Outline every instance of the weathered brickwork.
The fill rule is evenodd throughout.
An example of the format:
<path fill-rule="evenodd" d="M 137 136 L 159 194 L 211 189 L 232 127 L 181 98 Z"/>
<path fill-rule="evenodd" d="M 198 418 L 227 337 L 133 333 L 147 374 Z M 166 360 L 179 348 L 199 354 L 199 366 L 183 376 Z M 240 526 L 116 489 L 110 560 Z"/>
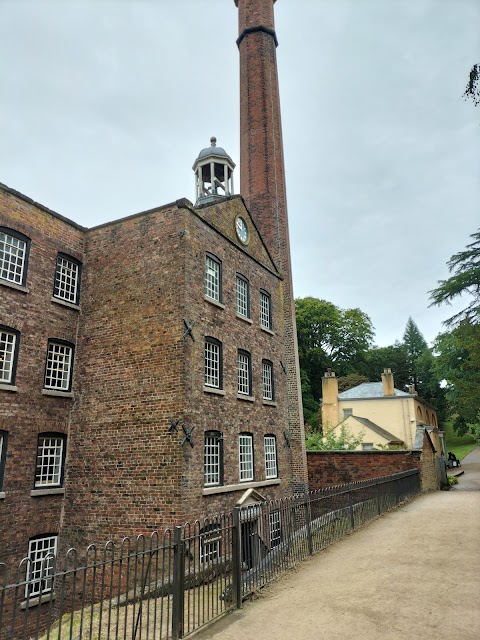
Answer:
<path fill-rule="evenodd" d="M 298 354 L 289 239 L 285 176 L 276 51 L 277 40 L 274 28 L 273 0 L 235 0 L 239 13 L 240 93 L 240 174 L 241 192 L 278 269 L 283 277 L 282 288 L 283 339 L 285 346 L 285 364 L 287 372 L 287 393 L 289 408 L 289 429 L 291 433 L 294 464 L 293 488 L 301 491 L 307 488 L 307 471 Z"/>
<path fill-rule="evenodd" d="M 369 479 L 402 472 L 413 469 L 420 469 L 421 486 L 423 491 L 434 490 L 438 488 L 435 461 L 435 454 L 428 436 L 424 435 L 423 446 L 422 450 L 402 451 L 307 451 L 307 458 L 310 491 L 333 485 Z"/>
<path fill-rule="evenodd" d="M 63 495 L 31 495 L 34 486 L 38 433 L 53 432 L 70 436 L 69 417 L 73 401 L 70 397 L 50 397 L 42 394 L 48 338 L 63 339 L 76 345 L 79 311 L 52 301 L 57 253 L 61 252 L 83 261 L 83 229 L 64 220 L 59 216 L 6 188 L 0 186 L 0 225 L 30 238 L 29 262 L 24 291 L 13 288 L 0 279 L 0 324 L 20 332 L 15 385 L 16 391 L 0 388 L 0 430 L 8 432 L 8 444 L 3 486 L 4 499 L 0 499 L 0 562 L 6 562 L 10 575 L 22 557 L 27 556 L 29 539 L 40 534 L 59 533 Z M 76 385 L 75 365 L 73 389 Z"/>

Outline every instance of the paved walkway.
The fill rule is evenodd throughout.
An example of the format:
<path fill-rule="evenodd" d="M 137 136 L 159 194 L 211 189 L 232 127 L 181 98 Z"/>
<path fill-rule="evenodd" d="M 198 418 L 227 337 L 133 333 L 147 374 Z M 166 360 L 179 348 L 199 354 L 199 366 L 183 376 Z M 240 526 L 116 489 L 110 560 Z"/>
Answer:
<path fill-rule="evenodd" d="M 459 484 L 452 487 L 456 491 L 480 491 L 480 447 L 477 447 L 461 460 L 461 467 L 458 469 L 449 469 L 449 475 L 455 475 L 462 470 L 464 473 L 458 477 Z"/>
<path fill-rule="evenodd" d="M 389 513 L 301 564 L 297 570 L 288 573 L 262 591 L 259 599 L 244 604 L 244 608 L 231 614 L 197 636 L 196 640 L 272 640 L 440 640 L 447 637 L 464 640 L 478 640 L 480 636 L 480 448 L 462 460 L 463 474 L 454 490 L 433 492 L 419 497 L 397 511 Z"/>

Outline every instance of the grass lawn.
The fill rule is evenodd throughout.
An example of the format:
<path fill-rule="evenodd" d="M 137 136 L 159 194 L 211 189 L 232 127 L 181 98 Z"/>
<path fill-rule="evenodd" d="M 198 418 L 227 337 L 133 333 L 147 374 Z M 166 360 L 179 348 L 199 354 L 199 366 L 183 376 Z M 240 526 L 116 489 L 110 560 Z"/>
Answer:
<path fill-rule="evenodd" d="M 452 451 L 459 460 L 466 456 L 477 444 L 473 435 L 469 434 L 462 436 L 458 436 L 453 430 L 451 421 L 447 421 L 444 425 L 447 452 Z"/>

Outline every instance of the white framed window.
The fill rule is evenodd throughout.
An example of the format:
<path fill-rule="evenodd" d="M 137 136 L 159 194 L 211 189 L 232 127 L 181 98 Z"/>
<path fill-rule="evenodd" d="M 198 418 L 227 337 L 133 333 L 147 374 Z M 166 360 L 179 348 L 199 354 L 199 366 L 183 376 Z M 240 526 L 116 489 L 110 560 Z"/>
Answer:
<path fill-rule="evenodd" d="M 54 297 L 63 300 L 72 304 L 78 304 L 79 298 L 80 272 L 80 263 L 72 258 L 62 254 L 58 254 L 56 265 L 54 289 Z"/>
<path fill-rule="evenodd" d="M 248 280 L 239 274 L 237 274 L 236 279 L 236 310 L 237 314 L 248 319 L 250 316 L 249 284 Z"/>
<path fill-rule="evenodd" d="M 204 295 L 208 298 L 217 302 L 221 302 L 222 297 L 221 284 L 221 262 L 216 258 L 210 254 L 207 254 L 205 258 L 205 280 Z"/>
<path fill-rule="evenodd" d="M 240 434 L 239 439 L 239 459 L 240 481 L 252 481 L 254 477 L 253 442 L 253 436 L 250 434 Z"/>
<path fill-rule="evenodd" d="M 200 562 L 205 564 L 220 559 L 221 555 L 221 533 L 220 526 L 214 523 L 213 524 L 207 525 L 200 531 Z"/>
<path fill-rule="evenodd" d="M 275 436 L 271 435 L 265 435 L 264 438 L 265 469 L 266 471 L 266 479 L 272 479 L 278 477 L 277 465 L 276 442 Z"/>
<path fill-rule="evenodd" d="M 22 234 L 6 228 L 0 227 L 0 278 L 21 286 L 25 285 L 30 240 Z"/>
<path fill-rule="evenodd" d="M 0 431 L 0 492 L 3 486 L 3 481 L 5 469 L 6 457 L 7 441 L 8 433 L 5 431 Z"/>
<path fill-rule="evenodd" d="M 48 344 L 47 359 L 46 366 L 44 388 L 62 391 L 70 391 L 71 385 L 73 358 L 73 346 L 63 342 L 58 342 L 51 340 Z"/>
<path fill-rule="evenodd" d="M 204 382 L 205 386 L 213 387 L 218 389 L 222 388 L 222 345 L 217 339 L 205 337 L 204 364 Z"/>
<path fill-rule="evenodd" d="M 237 356 L 237 390 L 239 394 L 251 396 L 251 358 L 249 353 L 245 351 L 239 350 Z"/>
<path fill-rule="evenodd" d="M 55 563 L 57 553 L 58 535 L 47 535 L 45 536 L 32 538 L 29 542 L 27 572 L 27 580 L 25 596 L 30 598 L 51 592 L 53 588 L 53 578 Z"/>
<path fill-rule="evenodd" d="M 19 332 L 0 325 L 0 383 L 5 384 L 14 384 L 15 380 L 16 366 L 18 347 Z"/>
<path fill-rule="evenodd" d="M 204 486 L 217 486 L 223 484 L 223 441 L 222 434 L 218 431 L 206 431 L 204 438 Z"/>
<path fill-rule="evenodd" d="M 353 409 L 351 408 L 344 408 L 343 411 L 343 415 L 344 419 L 348 417 L 353 415 Z"/>
<path fill-rule="evenodd" d="M 270 295 L 266 291 L 262 290 L 260 292 L 260 323 L 261 327 L 271 330 L 272 326 L 271 300 Z"/>
<path fill-rule="evenodd" d="M 62 486 L 63 482 L 63 478 L 65 453 L 65 436 L 62 434 L 40 434 L 38 438 L 34 488 L 39 488 L 57 486 Z"/>
<path fill-rule="evenodd" d="M 263 399 L 274 401 L 274 391 L 273 370 L 273 366 L 272 362 L 267 360 L 262 360 L 262 389 Z"/>
<path fill-rule="evenodd" d="M 373 443 L 362 443 L 362 450 L 373 450 L 374 448 L 374 447 Z"/>

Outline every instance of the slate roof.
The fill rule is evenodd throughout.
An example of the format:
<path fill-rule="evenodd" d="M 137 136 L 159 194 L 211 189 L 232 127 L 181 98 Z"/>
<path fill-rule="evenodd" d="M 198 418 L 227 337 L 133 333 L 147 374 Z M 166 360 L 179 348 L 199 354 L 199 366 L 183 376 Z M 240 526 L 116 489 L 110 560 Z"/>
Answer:
<path fill-rule="evenodd" d="M 352 418 L 358 421 L 366 427 L 379 435 L 384 438 L 390 443 L 403 443 L 403 440 L 402 440 L 366 418 L 361 417 L 352 415 L 347 417 L 346 420 L 349 418 Z"/>
<path fill-rule="evenodd" d="M 391 396 L 384 396 L 383 389 L 383 382 L 366 382 L 368 383 L 363 383 L 339 394 L 338 398 L 342 400 L 345 399 L 378 398 L 389 397 Z M 394 389 L 395 397 L 409 397 L 409 394 L 397 389 Z"/>

